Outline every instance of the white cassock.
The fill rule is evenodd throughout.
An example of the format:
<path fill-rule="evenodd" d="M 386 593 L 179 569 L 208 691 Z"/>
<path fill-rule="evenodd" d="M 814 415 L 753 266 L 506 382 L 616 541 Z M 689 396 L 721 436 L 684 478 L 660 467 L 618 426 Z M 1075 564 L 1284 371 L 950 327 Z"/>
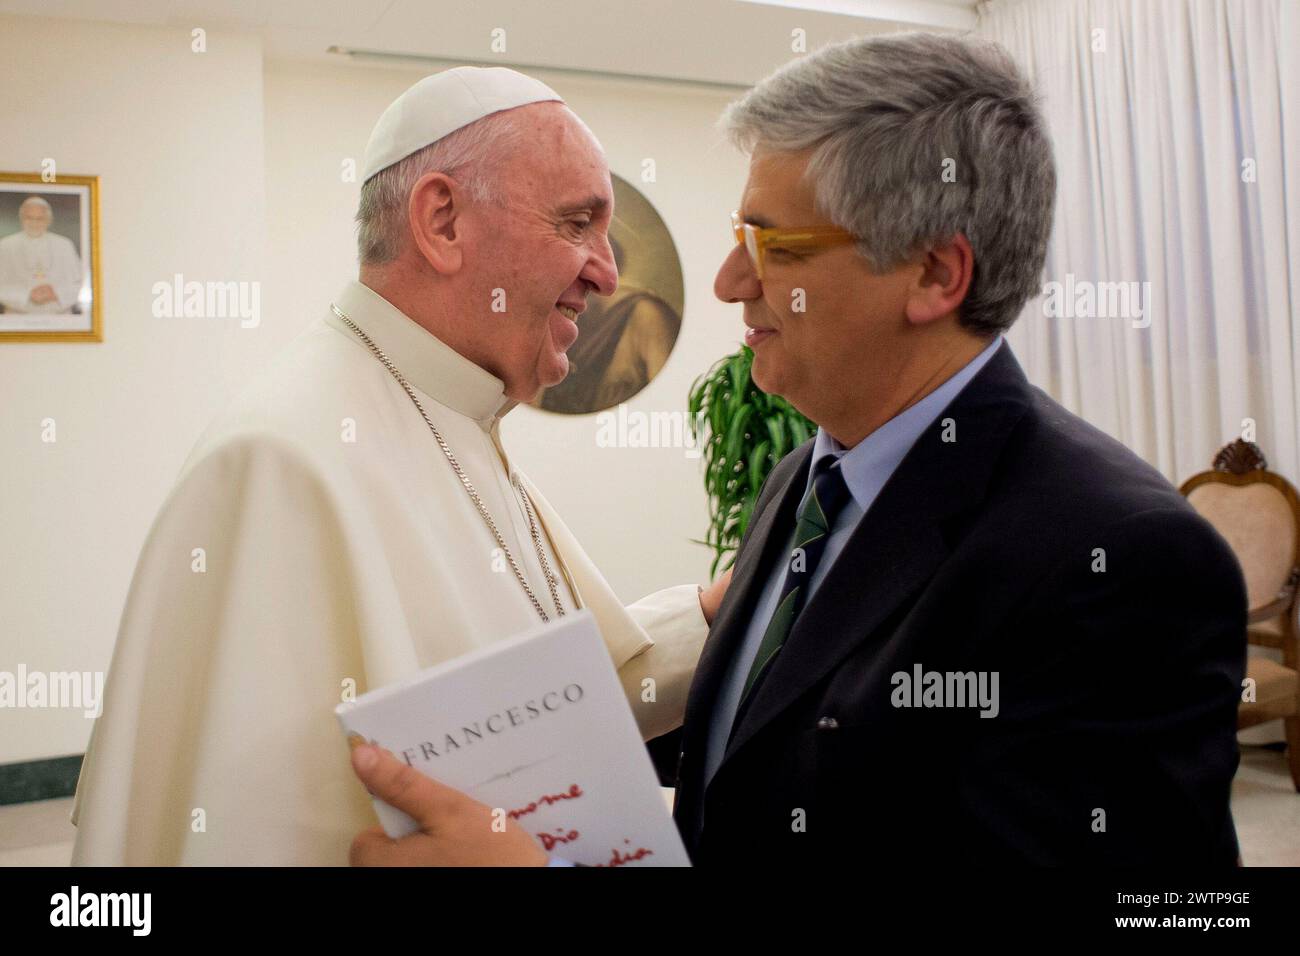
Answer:
<path fill-rule="evenodd" d="M 345 864 L 352 837 L 375 822 L 368 796 L 351 771 L 348 748 L 333 712 L 349 679 L 359 694 L 536 626 L 540 619 L 422 418 L 393 377 L 343 323 L 332 315 L 315 322 L 203 434 L 148 535 L 128 596 L 99 717 L 80 777 L 72 820 L 79 826 L 72 861 L 78 865 Z M 512 407 L 499 380 L 449 348 L 368 288 L 354 281 L 336 302 L 403 373 L 477 490 L 542 605 L 555 617 L 524 509 L 498 435 L 499 418 Z M 545 499 L 521 476 L 545 531 L 542 537 L 566 610 L 581 605 L 593 612 L 646 739 L 680 725 L 689 683 L 707 630 L 694 584 L 667 589 L 625 609 Z M 642 679 L 654 678 L 654 702 L 643 702 Z"/>
<path fill-rule="evenodd" d="M 60 314 L 68 313 L 77 301 L 83 282 L 82 267 L 74 245 L 67 237 L 48 231 L 34 239 L 23 231 L 0 238 L 0 302 L 7 312 Z M 51 285 L 57 296 L 57 301 L 37 304 L 30 301 L 31 290 L 43 284 Z"/>

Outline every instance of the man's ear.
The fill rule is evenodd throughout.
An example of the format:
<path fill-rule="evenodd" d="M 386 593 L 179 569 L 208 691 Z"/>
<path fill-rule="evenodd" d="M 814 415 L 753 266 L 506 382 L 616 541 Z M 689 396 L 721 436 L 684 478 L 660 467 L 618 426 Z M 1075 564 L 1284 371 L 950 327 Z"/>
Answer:
<path fill-rule="evenodd" d="M 974 264 L 973 253 L 965 236 L 959 233 L 950 240 L 935 246 L 922 259 L 920 273 L 906 303 L 906 315 L 909 322 L 917 325 L 933 321 L 956 311 L 966 296 L 973 278 Z"/>
<path fill-rule="evenodd" d="M 421 177 L 412 187 L 408 205 L 409 225 L 415 246 L 424 260 L 439 274 L 450 275 L 460 270 L 463 262 L 462 238 L 458 218 L 464 210 L 464 192 L 456 181 L 444 173 L 434 172 Z"/>

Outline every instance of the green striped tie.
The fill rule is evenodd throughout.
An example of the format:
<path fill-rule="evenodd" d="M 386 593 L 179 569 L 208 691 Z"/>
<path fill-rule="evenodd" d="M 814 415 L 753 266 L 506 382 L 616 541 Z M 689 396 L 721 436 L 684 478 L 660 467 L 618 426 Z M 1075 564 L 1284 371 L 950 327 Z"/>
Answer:
<path fill-rule="evenodd" d="M 828 455 L 818 461 L 811 491 L 798 512 L 794 541 L 777 607 L 764 633 L 744 686 L 737 714 L 738 720 L 753 687 L 784 644 L 803 605 L 808 586 L 821 558 L 835 520 L 850 495 L 837 460 Z"/>

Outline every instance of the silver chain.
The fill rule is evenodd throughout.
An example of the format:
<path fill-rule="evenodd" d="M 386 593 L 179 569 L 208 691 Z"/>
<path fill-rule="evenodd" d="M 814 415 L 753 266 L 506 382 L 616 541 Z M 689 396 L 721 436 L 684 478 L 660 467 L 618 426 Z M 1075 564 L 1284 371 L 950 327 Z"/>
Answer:
<path fill-rule="evenodd" d="M 525 577 L 498 528 L 476 490 L 447 443 L 428 415 L 412 388 L 401 373 L 369 336 L 335 305 L 331 302 L 331 310 L 366 346 L 389 372 L 403 389 L 421 415 L 458 479 L 464 488 L 504 554 L 514 574 L 542 621 L 549 622 L 549 617 Z M 516 475 L 511 474 L 511 483 L 520 495 L 524 504 L 533 543 L 558 616 L 563 617 L 565 612 L 558 593 L 558 579 L 553 573 L 541 542 L 541 536 L 531 500 Z"/>

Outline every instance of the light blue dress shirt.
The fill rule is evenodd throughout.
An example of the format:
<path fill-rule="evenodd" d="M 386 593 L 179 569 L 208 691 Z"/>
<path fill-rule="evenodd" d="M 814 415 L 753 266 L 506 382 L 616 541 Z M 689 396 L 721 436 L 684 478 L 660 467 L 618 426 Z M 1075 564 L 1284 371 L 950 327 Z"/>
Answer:
<path fill-rule="evenodd" d="M 1002 344 L 1000 335 L 975 358 L 925 398 L 885 423 L 850 450 L 819 428 L 813 447 L 804 494 L 805 499 L 811 485 L 811 473 L 822 457 L 837 457 L 851 496 L 836 519 L 818 566 L 814 569 L 804 601 L 805 607 L 844 547 L 850 535 L 915 442 L 978 373 Z M 705 783 L 709 782 L 722 761 L 749 670 L 777 604 L 786 569 L 786 561 L 777 561 L 756 603 L 755 611 L 739 649 L 730 662 L 711 719 L 705 757 Z"/>

